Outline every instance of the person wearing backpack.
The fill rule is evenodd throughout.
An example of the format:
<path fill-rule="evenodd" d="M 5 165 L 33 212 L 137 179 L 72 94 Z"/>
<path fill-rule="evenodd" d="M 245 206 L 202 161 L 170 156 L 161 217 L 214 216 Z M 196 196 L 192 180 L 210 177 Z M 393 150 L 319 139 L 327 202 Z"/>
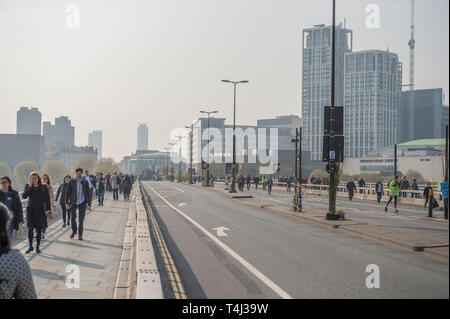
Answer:
<path fill-rule="evenodd" d="M 397 213 L 398 213 L 398 211 L 397 207 L 399 190 L 400 186 L 398 180 L 398 176 L 395 176 L 394 180 L 391 180 L 389 184 L 388 183 L 389 191 L 389 201 L 386 203 L 385 210 L 387 212 L 388 207 L 392 200 L 393 198 L 394 200 L 394 208 L 395 208 L 394 212 Z"/>

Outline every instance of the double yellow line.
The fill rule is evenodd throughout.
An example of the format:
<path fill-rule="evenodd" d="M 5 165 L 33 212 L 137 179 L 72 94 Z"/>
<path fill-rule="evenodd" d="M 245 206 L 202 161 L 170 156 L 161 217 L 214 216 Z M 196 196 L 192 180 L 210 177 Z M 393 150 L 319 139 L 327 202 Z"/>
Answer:
<path fill-rule="evenodd" d="M 143 202 L 147 211 L 147 214 L 152 226 L 153 232 L 155 236 L 156 242 L 166 270 L 175 298 L 176 299 L 187 299 L 187 297 L 182 283 L 178 272 L 165 242 L 158 224 L 154 216 L 153 212 L 142 184 L 140 182 L 140 187 L 143 198 Z"/>

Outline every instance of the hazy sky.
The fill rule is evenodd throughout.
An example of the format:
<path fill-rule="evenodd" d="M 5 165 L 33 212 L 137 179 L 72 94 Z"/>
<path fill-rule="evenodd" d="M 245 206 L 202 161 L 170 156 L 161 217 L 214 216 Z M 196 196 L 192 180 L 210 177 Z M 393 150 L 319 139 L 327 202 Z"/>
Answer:
<path fill-rule="evenodd" d="M 95 129 L 103 129 L 103 156 L 111 156 L 117 161 L 136 150 L 137 122 L 146 122 L 149 128 L 149 147 L 155 150 L 167 146 L 170 131 L 176 127 L 183 127 L 199 117 L 199 110 L 218 110 L 220 116 L 232 119 L 232 86 L 221 83 L 220 79 L 249 80 L 249 83 L 238 88 L 237 122 L 241 124 L 256 124 L 256 119 L 278 115 L 300 114 L 301 90 L 301 30 L 316 24 L 331 24 L 331 0 L 72 0 L 0 0 L 0 118 L 2 122 L 0 133 L 16 133 L 16 112 L 20 106 L 37 106 L 46 121 L 61 115 L 68 115 L 75 127 L 76 145 L 87 145 L 89 132 Z M 388 49 L 398 54 L 403 66 L 403 82 L 408 83 L 409 77 L 410 0 L 338 0 L 337 20 L 347 19 L 347 27 L 353 30 L 354 51 L 368 49 Z M 443 88 L 448 102 L 449 86 L 449 0 L 416 0 L 416 88 Z M 377 4 L 380 9 L 380 29 L 368 29 L 365 25 L 367 14 L 364 10 L 368 4 Z M 76 4 L 80 10 L 80 29 L 71 29 L 66 26 L 67 4 Z"/>

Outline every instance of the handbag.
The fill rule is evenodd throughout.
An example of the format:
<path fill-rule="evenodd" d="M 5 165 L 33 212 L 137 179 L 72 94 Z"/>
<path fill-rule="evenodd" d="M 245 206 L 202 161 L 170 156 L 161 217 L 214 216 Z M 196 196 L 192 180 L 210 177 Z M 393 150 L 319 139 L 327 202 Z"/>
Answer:
<path fill-rule="evenodd" d="M 435 198 L 433 196 L 432 201 L 432 207 L 435 208 L 439 208 L 439 205 Z"/>

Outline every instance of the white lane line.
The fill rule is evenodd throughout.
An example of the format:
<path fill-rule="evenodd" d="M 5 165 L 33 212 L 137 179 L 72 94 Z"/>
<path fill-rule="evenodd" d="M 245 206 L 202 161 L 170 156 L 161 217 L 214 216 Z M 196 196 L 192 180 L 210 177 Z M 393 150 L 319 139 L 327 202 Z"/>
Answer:
<path fill-rule="evenodd" d="M 175 189 L 183 193 L 185 192 L 185 191 L 175 187 Z"/>
<path fill-rule="evenodd" d="M 208 237 L 212 240 L 219 246 L 239 262 L 249 271 L 262 281 L 262 282 L 283 299 L 294 299 L 289 294 L 262 273 L 233 250 L 221 241 L 215 236 L 202 226 L 194 220 L 168 202 L 164 197 L 154 190 L 154 188 L 147 184 L 147 186 L 169 206 L 181 215 L 204 233 Z"/>

